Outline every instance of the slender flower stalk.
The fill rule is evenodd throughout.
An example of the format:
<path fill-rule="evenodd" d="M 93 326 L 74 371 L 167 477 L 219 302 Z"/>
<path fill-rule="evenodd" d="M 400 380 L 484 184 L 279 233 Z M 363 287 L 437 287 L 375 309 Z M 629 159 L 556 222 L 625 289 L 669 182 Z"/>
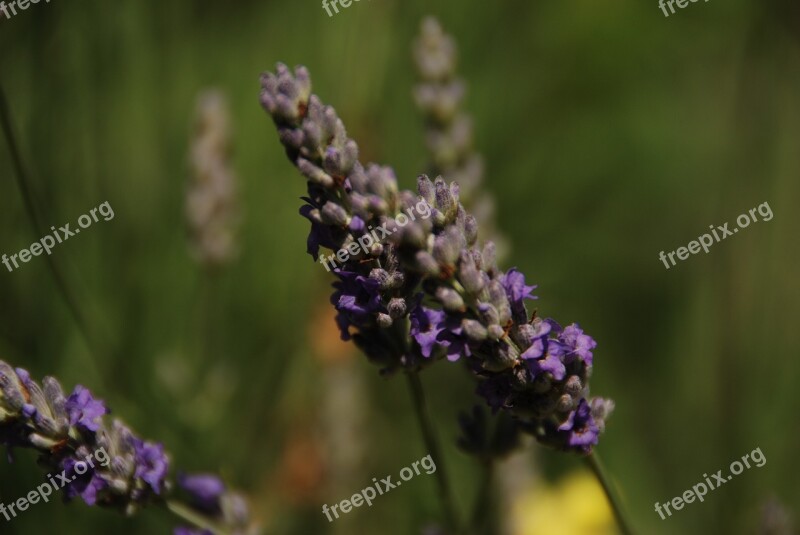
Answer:
<path fill-rule="evenodd" d="M 415 370 L 407 373 L 407 377 L 415 411 L 427 448 L 437 467 L 437 481 L 443 508 L 445 525 L 456 533 L 460 532 L 459 523 L 446 470 L 444 464 L 444 460 L 434 426 L 431 420 L 424 393 L 419 373 Z"/>
<path fill-rule="evenodd" d="M 45 377 L 40 384 L 32 380 L 28 372 L 0 361 L 0 443 L 10 450 L 15 447 L 33 449 L 40 453 L 39 461 L 49 472 L 49 480 L 61 473 L 59 485 L 67 502 L 80 497 L 87 505 L 113 508 L 129 516 L 149 505 L 163 505 L 200 529 L 176 528 L 176 535 L 202 534 L 227 535 L 248 535 L 256 532 L 250 529 L 246 504 L 239 495 L 228 490 L 218 478 L 208 475 L 178 477 L 178 489 L 168 477 L 170 460 L 162 444 L 143 440 L 118 419 L 106 422 L 105 415 L 110 412 L 103 401 L 96 399 L 88 389 L 78 384 L 68 397 L 55 377 Z"/>
<path fill-rule="evenodd" d="M 607 475 L 597 452 L 593 452 L 585 458 L 589 466 L 596 478 L 600 483 L 607 498 L 619 527 L 623 535 L 633 535 L 634 533 L 617 492 Z"/>
<path fill-rule="evenodd" d="M 46 235 L 45 226 L 37 209 L 30 181 L 16 138 L 10 109 L 4 89 L 0 86 L 0 121 L 7 143 L 12 162 L 17 184 L 27 213 L 37 237 Z M 89 353 L 80 353 L 83 359 L 83 365 L 87 372 L 92 374 L 97 381 L 103 381 L 107 379 L 106 375 L 90 357 L 90 355 L 96 358 L 101 354 L 96 336 L 91 330 L 83 312 L 63 273 L 53 256 L 44 254 L 46 263 L 56 285 L 85 342 Z"/>

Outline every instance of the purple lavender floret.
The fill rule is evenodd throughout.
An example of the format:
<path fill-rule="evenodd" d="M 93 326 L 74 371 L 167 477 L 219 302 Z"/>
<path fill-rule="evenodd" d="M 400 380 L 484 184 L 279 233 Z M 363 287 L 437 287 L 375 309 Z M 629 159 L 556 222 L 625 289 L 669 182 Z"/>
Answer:
<path fill-rule="evenodd" d="M 524 302 L 527 299 L 538 299 L 531 292 L 538 287 L 535 285 L 526 286 L 524 274 L 516 270 L 516 268 L 511 268 L 502 278 L 502 283 L 510 303 L 515 322 L 520 323 L 527 321 L 526 312 Z"/>
<path fill-rule="evenodd" d="M 69 418 L 70 425 L 79 427 L 79 428 L 93 433 L 99 429 L 102 416 L 110 412 L 102 401 L 94 399 L 90 391 L 81 385 L 77 385 L 72 393 L 66 400 L 66 408 Z"/>
<path fill-rule="evenodd" d="M 134 443 L 136 468 L 135 467 L 134 476 L 146 482 L 157 495 L 161 493 L 169 465 L 168 459 L 164 451 L 163 445 L 143 441 L 137 438 Z"/>
<path fill-rule="evenodd" d="M 563 380 L 566 374 L 566 368 L 560 355 L 548 352 L 544 357 L 534 360 L 528 361 L 528 367 L 534 378 L 542 374 L 548 373 L 557 381 Z"/>
<path fill-rule="evenodd" d="M 436 341 L 446 349 L 445 353 L 448 361 L 453 362 L 458 361 L 462 356 L 467 357 L 473 356 L 471 346 L 473 342 L 466 333 L 460 317 L 452 315 L 449 315 L 445 312 L 439 326 L 439 334 Z"/>
<path fill-rule="evenodd" d="M 591 451 L 591 447 L 597 443 L 599 435 L 599 430 L 591 413 L 591 409 L 589 404 L 585 399 L 581 399 L 576 409 L 570 413 L 567 420 L 558 427 L 559 435 L 568 447 L 578 449 L 587 453 Z"/>
<path fill-rule="evenodd" d="M 214 475 L 208 474 L 195 474 L 193 475 L 179 475 L 178 479 L 178 483 L 181 488 L 188 492 L 191 497 L 193 505 L 197 508 L 208 511 L 215 511 L 219 509 L 220 505 L 220 499 L 225 491 L 225 486 L 221 479 Z"/>
<path fill-rule="evenodd" d="M 68 501 L 77 497 L 82 498 L 85 503 L 90 506 L 96 505 L 98 501 L 98 497 L 108 486 L 108 482 L 94 467 L 88 466 L 83 474 L 79 474 L 75 467 L 78 462 L 85 462 L 81 460 L 71 457 L 67 457 L 62 461 L 61 468 L 70 482 L 64 487 L 65 497 Z"/>
<path fill-rule="evenodd" d="M 338 312 L 336 320 L 341 332 L 341 340 L 350 340 L 350 327 L 360 329 L 368 326 L 374 322 L 375 314 L 384 310 L 382 305 L 378 282 L 364 275 L 348 271 L 336 270 L 335 274 L 340 279 L 332 285 L 336 290 L 330 299 Z"/>
<path fill-rule="evenodd" d="M 513 394 L 512 381 L 509 375 L 494 375 L 479 382 L 476 391 L 477 394 L 483 397 L 492 409 L 493 413 L 497 413 L 500 409 L 507 408 L 508 401 Z"/>
<path fill-rule="evenodd" d="M 576 357 L 580 358 L 587 366 L 591 366 L 593 362 L 593 355 L 592 351 L 597 345 L 593 338 L 585 334 L 578 324 L 572 324 L 563 330 L 559 337 L 560 342 L 564 344 L 567 349 L 565 360 L 570 363 Z"/>
<path fill-rule="evenodd" d="M 349 137 L 336 111 L 311 93 L 310 75 L 303 66 L 292 71 L 280 63 L 275 73 L 262 74 L 261 104 L 273 119 L 287 154 L 307 182 L 308 194 L 302 214 L 313 223 L 309 242 L 316 258 L 320 246 L 333 252 L 347 248 L 352 252 L 332 270 L 338 278 L 332 298 L 343 340 L 352 338 L 372 361 L 385 366 L 384 371 L 402 369 L 414 371 L 441 358 L 462 361 L 479 379 L 478 392 L 494 410 L 505 410 L 541 441 L 557 447 L 583 453 L 590 451 L 612 406 L 601 398 L 590 398 L 588 386 L 596 343 L 575 324 L 563 329 L 553 320 L 529 317 L 525 302 L 535 297 L 522 272 L 514 269 L 505 272 L 498 268 L 494 243 L 478 243 L 478 221 L 461 205 L 459 184 L 437 177 L 434 181 L 422 174 L 417 180 L 417 192 L 399 190 L 392 168 L 359 162 L 358 144 Z M 399 216 L 415 208 L 424 208 L 430 217 L 401 220 Z M 368 230 L 387 228 L 388 232 L 368 240 Z M 567 420 L 572 422 L 570 430 L 558 430 Z M 608 409 L 583 413 L 597 405 Z"/>
<path fill-rule="evenodd" d="M 444 328 L 442 324 L 445 317 L 444 311 L 429 308 L 419 304 L 410 312 L 410 334 L 420 346 L 420 351 L 423 357 L 427 358 L 431 357 L 432 351 L 437 345 L 437 338 Z"/>

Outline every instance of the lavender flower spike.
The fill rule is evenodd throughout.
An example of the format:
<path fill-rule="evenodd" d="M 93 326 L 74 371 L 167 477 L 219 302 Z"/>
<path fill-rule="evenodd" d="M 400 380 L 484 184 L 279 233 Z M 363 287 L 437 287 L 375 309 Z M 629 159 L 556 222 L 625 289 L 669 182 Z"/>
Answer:
<path fill-rule="evenodd" d="M 168 478 L 170 460 L 162 444 L 145 441 L 137 436 L 118 419 L 108 423 L 103 418 L 109 412 L 104 402 L 95 398 L 87 388 L 79 385 L 66 398 L 59 382 L 51 377 L 44 378 L 41 386 L 31 379 L 27 371 L 13 368 L 0 360 L 0 445 L 34 449 L 40 453 L 39 461 L 52 474 L 64 473 L 67 483 L 62 487 L 67 501 L 80 497 L 87 504 L 115 508 L 130 516 L 146 505 L 167 504 L 172 511 L 194 511 L 188 518 L 201 520 L 203 530 L 213 526 L 214 532 L 227 535 L 249 535 L 256 533 L 250 528 L 243 500 L 237 494 L 220 489 L 215 498 L 222 506 L 212 510 L 193 500 L 182 507 L 172 495 L 173 485 Z"/>
<path fill-rule="evenodd" d="M 496 244 L 498 259 L 504 258 L 510 250 L 507 241 L 496 229 L 494 223 L 495 213 L 493 197 L 481 188 L 485 172 L 483 157 L 473 148 L 473 119 L 462 109 L 467 87 L 466 83 L 457 74 L 458 49 L 455 40 L 444 32 L 439 22 L 433 17 L 427 17 L 421 22 L 420 33 L 414 43 L 413 54 L 419 81 L 413 91 L 414 100 L 425 121 L 425 143 L 431 159 L 429 168 L 432 175 L 442 175 L 445 179 L 459 183 L 461 203 L 482 223 L 482 233 Z"/>
<path fill-rule="evenodd" d="M 237 253 L 236 231 L 240 217 L 237 196 L 237 180 L 231 165 L 230 114 L 225 96 L 220 92 L 211 90 L 201 94 L 197 104 L 195 132 L 193 136 L 190 157 L 191 176 L 186 199 L 186 213 L 193 257 L 205 268 L 218 268 L 231 262 Z"/>
<path fill-rule="evenodd" d="M 418 177 L 416 193 L 399 190 L 393 169 L 359 162 L 357 143 L 348 137 L 343 123 L 334 110 L 312 94 L 310 76 L 303 66 L 293 72 L 280 63 L 276 72 L 262 75 L 261 103 L 273 119 L 288 156 L 307 181 L 308 195 L 300 213 L 312 223 L 307 248 L 316 260 L 322 247 L 335 251 L 352 247 L 354 253 L 333 270 L 338 277 L 332 302 L 339 312 L 337 320 L 344 339 L 352 338 L 368 357 L 389 371 L 403 368 L 413 370 L 442 358 L 464 361 L 479 380 L 478 391 L 495 410 L 505 410 L 541 442 L 565 450 L 588 453 L 596 443 L 613 405 L 604 399 L 589 397 L 588 382 L 593 363 L 594 340 L 575 324 L 563 329 L 554 320 L 529 317 L 525 301 L 532 298 L 533 286 L 526 283 L 523 273 L 513 270 L 504 273 L 497 265 L 494 243 L 478 244 L 478 222 L 460 203 L 460 186 L 439 177 L 432 181 L 425 175 Z M 430 218 L 395 222 L 396 216 L 415 207 L 428 207 Z M 382 227 L 390 231 L 384 243 L 375 244 L 367 230 Z M 428 70 L 448 74 L 445 53 Z"/>

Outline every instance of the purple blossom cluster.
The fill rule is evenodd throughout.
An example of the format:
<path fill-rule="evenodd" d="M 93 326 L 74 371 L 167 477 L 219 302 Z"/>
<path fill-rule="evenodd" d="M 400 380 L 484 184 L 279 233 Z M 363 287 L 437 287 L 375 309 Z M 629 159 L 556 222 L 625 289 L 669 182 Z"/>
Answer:
<path fill-rule="evenodd" d="M 45 377 L 40 385 L 32 380 L 28 372 L 0 361 L 0 445 L 8 447 L 10 460 L 12 447 L 36 449 L 40 454 L 40 463 L 53 474 L 63 473 L 65 483 L 62 488 L 66 502 L 79 497 L 87 504 L 119 509 L 130 516 L 146 505 L 164 502 L 171 486 L 167 478 L 170 462 L 162 444 L 146 441 L 134 434 L 124 423 L 115 419 L 108 426 L 103 417 L 110 412 L 103 401 L 96 399 L 88 389 L 78 384 L 68 397 L 55 377 Z M 190 505 L 212 523 L 225 526 L 225 533 L 245 533 L 246 508 L 240 498 L 231 492 L 216 496 L 217 501 L 233 504 L 215 509 L 207 507 L 212 502 L 209 492 L 202 489 L 201 480 L 187 478 L 181 484 L 191 496 Z M 86 464 L 85 460 L 101 449 L 108 457 L 108 462 Z"/>
<path fill-rule="evenodd" d="M 120 506 L 129 513 L 162 493 L 169 462 L 162 445 L 144 441 L 134 435 L 124 424 L 116 419 L 108 429 L 103 424 L 103 416 L 109 412 L 104 403 L 94 398 L 89 390 L 79 384 L 67 398 L 56 378 L 46 377 L 42 382 L 42 387 L 32 380 L 28 372 L 20 368 L 15 369 L 0 360 L 0 442 L 7 446 L 30 447 L 41 451 L 43 463 L 51 470 L 65 471 L 70 481 L 63 488 L 67 500 L 80 496 L 88 505 Z M 91 466 L 81 477 L 74 473 L 74 466 L 101 448 L 110 454 L 111 460 L 107 467 Z"/>
<path fill-rule="evenodd" d="M 308 182 L 308 195 L 300 213 L 312 223 L 307 250 L 317 260 L 320 246 L 336 251 L 349 246 L 374 227 L 385 226 L 393 230 L 385 243 L 375 243 L 368 252 L 355 255 L 337 269 L 332 298 L 343 340 L 352 338 L 371 360 L 383 366 L 385 371 L 416 368 L 440 358 L 465 362 L 479 380 L 478 392 L 495 411 L 505 410 L 540 441 L 558 448 L 586 453 L 596 444 L 613 403 L 589 396 L 588 384 L 596 342 L 575 323 L 564 328 L 552 320 L 529 316 L 524 302 L 533 298 L 534 285 L 527 285 L 523 274 L 515 269 L 504 272 L 497 266 L 494 243 L 478 244 L 478 222 L 459 201 L 459 185 L 439 177 L 432 181 L 424 174 L 417 179 L 417 194 L 399 189 L 393 169 L 372 164 L 363 166 L 358 158 L 358 146 L 348 135 L 335 110 L 311 93 L 311 80 L 305 67 L 297 67 L 293 73 L 280 63 L 276 72 L 262 75 L 261 104 L 273 119 L 288 156 Z M 393 217 L 421 201 L 431 206 L 431 217 L 398 226 Z"/>

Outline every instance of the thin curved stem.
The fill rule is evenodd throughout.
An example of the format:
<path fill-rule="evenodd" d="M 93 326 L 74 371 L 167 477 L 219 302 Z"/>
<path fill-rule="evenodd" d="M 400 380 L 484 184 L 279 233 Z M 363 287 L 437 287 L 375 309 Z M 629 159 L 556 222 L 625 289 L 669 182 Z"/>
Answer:
<path fill-rule="evenodd" d="M 417 371 L 410 371 L 406 374 L 415 411 L 423 436 L 426 445 L 436 467 L 436 475 L 446 526 L 456 533 L 460 533 L 451 491 L 446 472 L 439 442 L 436 436 L 427 406 L 421 380 Z"/>
<path fill-rule="evenodd" d="M 166 508 L 176 516 L 198 528 L 208 531 L 214 535 L 229 535 L 227 531 L 222 529 L 202 516 L 183 504 L 175 500 L 168 500 L 163 502 Z"/>
<path fill-rule="evenodd" d="M 634 532 L 622 506 L 622 503 L 613 485 L 607 475 L 599 458 L 597 453 L 593 452 L 586 457 L 587 463 L 603 489 L 611 507 L 618 525 L 623 535 L 634 535 Z"/>
<path fill-rule="evenodd" d="M 4 89 L 0 85 L 0 118 L 15 172 L 16 182 L 20 191 L 26 210 L 35 232 L 41 237 L 49 234 L 40 220 L 35 204 L 28 177 L 14 133 L 10 110 Z M 90 352 L 97 358 L 99 354 L 98 349 L 84 316 L 65 279 L 52 256 L 44 255 L 46 262 L 58 289 L 62 296 L 81 333 Z M 89 371 L 93 372 L 97 380 L 103 383 L 104 378 L 94 363 L 89 358 L 86 364 Z"/>

